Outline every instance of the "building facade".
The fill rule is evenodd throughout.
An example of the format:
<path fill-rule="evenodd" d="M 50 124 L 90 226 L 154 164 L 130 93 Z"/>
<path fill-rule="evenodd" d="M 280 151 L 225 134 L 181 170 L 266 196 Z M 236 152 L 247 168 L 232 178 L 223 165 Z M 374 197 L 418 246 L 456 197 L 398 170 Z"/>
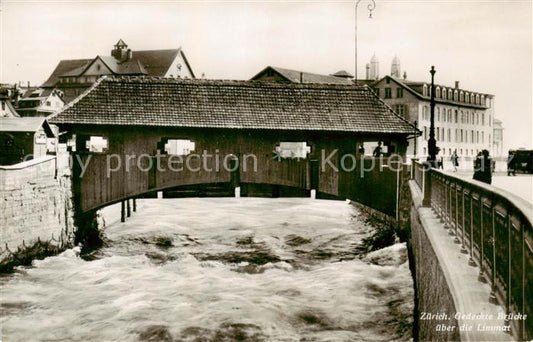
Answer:
<path fill-rule="evenodd" d="M 13 106 L 14 99 L 19 95 L 16 93 L 16 89 L 10 85 L 0 85 L 0 117 L 20 117 L 16 111 Z"/>
<path fill-rule="evenodd" d="M 501 120 L 495 119 L 493 121 L 493 143 L 492 154 L 497 157 L 507 156 L 507 151 L 504 151 L 503 146 L 503 132 L 504 130 L 503 125 Z"/>
<path fill-rule="evenodd" d="M 475 157 L 481 150 L 486 149 L 493 153 L 494 141 L 493 124 L 494 118 L 494 99 L 493 95 L 466 90 L 459 87 L 459 82 L 456 82 L 454 87 L 439 85 L 435 85 L 435 138 L 440 151 L 439 156 L 448 157 L 456 150 L 459 157 Z M 373 84 L 373 89 L 379 97 L 397 113 L 418 127 L 423 133 L 420 137 L 416 138 L 409 144 L 408 155 L 426 159 L 428 155 L 428 145 L 430 122 L 430 112 L 431 84 L 424 82 L 414 82 L 389 76 L 385 76 Z"/>
<path fill-rule="evenodd" d="M 63 100 L 63 92 L 57 89 L 33 88 L 26 91 L 18 100 L 18 105 L 16 109 L 19 115 L 23 117 L 46 117 L 63 107 L 65 103 Z"/>
<path fill-rule="evenodd" d="M 91 59 L 61 60 L 46 82 L 41 87 L 46 88 L 57 88 L 63 91 L 66 104 L 81 94 L 87 89 L 102 75 L 143 76 L 153 76 L 169 78 L 196 78 L 181 48 L 175 49 L 140 51 L 132 51 L 121 38 L 114 46 L 110 56 L 97 56 Z"/>

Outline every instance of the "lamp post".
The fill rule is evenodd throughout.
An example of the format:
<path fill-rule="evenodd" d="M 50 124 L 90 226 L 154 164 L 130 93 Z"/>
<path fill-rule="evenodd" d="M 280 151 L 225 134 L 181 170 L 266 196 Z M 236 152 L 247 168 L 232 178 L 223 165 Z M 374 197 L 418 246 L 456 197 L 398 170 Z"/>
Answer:
<path fill-rule="evenodd" d="M 429 155 L 428 157 L 428 161 L 434 168 L 436 165 L 436 151 L 435 128 L 434 121 L 435 117 L 435 90 L 434 79 L 435 69 L 432 65 L 430 70 L 431 76 L 431 85 L 430 92 L 431 90 L 430 111 L 430 125 L 428 145 L 428 151 Z"/>
<path fill-rule="evenodd" d="M 358 79 L 357 74 L 357 12 L 359 3 L 363 0 L 357 0 L 355 7 L 355 71 L 354 75 L 356 84 Z M 374 0 L 369 0 L 370 2 L 367 7 L 369 11 L 369 18 L 372 18 L 372 11 L 375 9 L 376 5 Z"/>

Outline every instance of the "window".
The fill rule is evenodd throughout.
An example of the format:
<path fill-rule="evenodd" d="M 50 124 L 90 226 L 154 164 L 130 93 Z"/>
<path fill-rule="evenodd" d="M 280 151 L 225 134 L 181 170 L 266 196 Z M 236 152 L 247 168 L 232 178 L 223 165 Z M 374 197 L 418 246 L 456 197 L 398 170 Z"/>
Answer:
<path fill-rule="evenodd" d="M 458 100 L 458 92 L 456 89 L 453 94 L 453 100 L 456 101 Z"/>
<path fill-rule="evenodd" d="M 450 142 L 451 142 L 451 130 L 452 129 L 448 128 L 447 133 L 447 141 Z"/>
<path fill-rule="evenodd" d="M 427 88 L 428 88 L 426 84 L 424 84 L 423 87 L 423 96 L 427 96 Z"/>
<path fill-rule="evenodd" d="M 476 131 L 476 143 L 479 143 L 479 131 Z"/>
<path fill-rule="evenodd" d="M 437 121 L 440 121 L 441 120 L 440 113 L 440 108 L 437 108 Z"/>
<path fill-rule="evenodd" d="M 398 114 L 403 116 L 405 114 L 404 111 L 405 106 L 403 105 L 395 105 L 395 112 Z"/>
<path fill-rule="evenodd" d="M 47 107 L 51 106 L 51 102 L 50 101 L 46 101 L 46 106 L 49 106 Z"/>
<path fill-rule="evenodd" d="M 438 87 L 436 87 L 436 97 L 441 97 L 441 89 Z"/>
<path fill-rule="evenodd" d="M 458 110 L 455 110 L 455 123 L 458 123 Z"/>
<path fill-rule="evenodd" d="M 397 91 L 396 97 L 398 98 L 402 98 L 403 96 L 403 88 L 398 88 L 396 89 Z"/>
<path fill-rule="evenodd" d="M 385 99 L 390 99 L 391 97 L 391 88 L 385 88 Z"/>
<path fill-rule="evenodd" d="M 423 120 L 429 120 L 428 108 L 429 107 L 425 106 L 423 108 Z"/>
<path fill-rule="evenodd" d="M 442 99 L 446 100 L 447 98 L 447 91 L 444 87 L 442 90 Z"/>
<path fill-rule="evenodd" d="M 481 141 L 483 145 L 484 143 L 484 133 L 482 130 L 481 135 Z"/>
<path fill-rule="evenodd" d="M 486 114 L 482 113 L 481 119 L 481 123 L 484 127 L 485 123 L 485 115 Z"/>
<path fill-rule="evenodd" d="M 471 143 L 474 143 L 474 132 L 475 131 L 471 130 Z"/>
<path fill-rule="evenodd" d="M 471 113 L 471 123 L 474 124 L 475 124 L 475 117 L 474 113 Z"/>
<path fill-rule="evenodd" d="M 449 89 L 448 92 L 448 99 L 451 100 L 452 100 L 453 93 L 451 89 Z"/>
<path fill-rule="evenodd" d="M 184 156 L 188 155 L 195 150 L 195 142 L 188 139 L 177 139 L 163 138 L 158 144 L 158 149 L 161 154 Z"/>
<path fill-rule="evenodd" d="M 440 141 L 440 130 L 437 126 L 436 129 L 436 141 Z"/>
<path fill-rule="evenodd" d="M 424 126 L 424 138 L 427 142 L 428 138 L 428 131 L 427 126 Z"/>
<path fill-rule="evenodd" d="M 284 158 L 301 158 L 305 159 L 310 152 L 311 154 L 311 147 L 305 142 L 280 142 L 278 146 L 275 147 L 275 151 L 277 152 L 279 157 Z"/>
<path fill-rule="evenodd" d="M 465 102 L 468 103 L 470 102 L 470 97 L 469 93 L 466 93 L 465 96 Z"/>
<path fill-rule="evenodd" d="M 386 79 L 386 84 L 390 84 L 390 79 L 388 76 Z"/>
<path fill-rule="evenodd" d="M 460 101 L 463 102 L 464 102 L 464 94 L 461 90 L 460 95 Z"/>
<path fill-rule="evenodd" d="M 461 129 L 460 132 L 460 142 L 463 143 L 464 141 L 463 129 Z"/>
<path fill-rule="evenodd" d="M 89 152 L 98 153 L 106 153 L 109 147 L 107 138 L 102 136 L 90 136 L 90 137 L 86 142 L 85 147 Z"/>

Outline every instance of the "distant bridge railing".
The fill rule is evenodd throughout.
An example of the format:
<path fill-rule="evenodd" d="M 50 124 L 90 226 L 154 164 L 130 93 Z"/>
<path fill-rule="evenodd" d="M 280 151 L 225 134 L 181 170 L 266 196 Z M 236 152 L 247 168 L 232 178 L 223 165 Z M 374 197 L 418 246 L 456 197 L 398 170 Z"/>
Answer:
<path fill-rule="evenodd" d="M 414 162 L 412 168 L 412 177 L 419 186 L 424 196 L 424 205 L 430 206 L 440 218 L 450 235 L 455 236 L 455 242 L 461 246 L 461 251 L 469 256 L 469 265 L 479 266 L 479 280 L 490 283 L 492 288 L 490 300 L 505 307 L 506 313 L 527 315 L 527 319 L 512 319 L 508 322 L 521 340 L 530 340 L 533 336 L 533 205 L 509 192 L 475 181 L 466 180 L 435 169 L 429 168 L 427 163 Z"/>

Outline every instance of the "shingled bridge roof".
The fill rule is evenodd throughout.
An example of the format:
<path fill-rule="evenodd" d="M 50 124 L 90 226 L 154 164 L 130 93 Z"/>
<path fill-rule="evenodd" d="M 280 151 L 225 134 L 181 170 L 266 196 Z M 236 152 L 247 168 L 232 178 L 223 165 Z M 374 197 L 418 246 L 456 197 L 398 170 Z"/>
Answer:
<path fill-rule="evenodd" d="M 367 86 L 349 85 L 306 84 L 282 84 L 265 82 L 202 80 L 181 80 L 161 78 L 133 77 L 112 77 L 104 76 L 83 94 L 49 119 L 53 124 L 84 125 L 161 126 L 170 127 L 249 129 L 352 132 L 367 133 L 420 134 L 416 128 L 391 110 Z"/>

